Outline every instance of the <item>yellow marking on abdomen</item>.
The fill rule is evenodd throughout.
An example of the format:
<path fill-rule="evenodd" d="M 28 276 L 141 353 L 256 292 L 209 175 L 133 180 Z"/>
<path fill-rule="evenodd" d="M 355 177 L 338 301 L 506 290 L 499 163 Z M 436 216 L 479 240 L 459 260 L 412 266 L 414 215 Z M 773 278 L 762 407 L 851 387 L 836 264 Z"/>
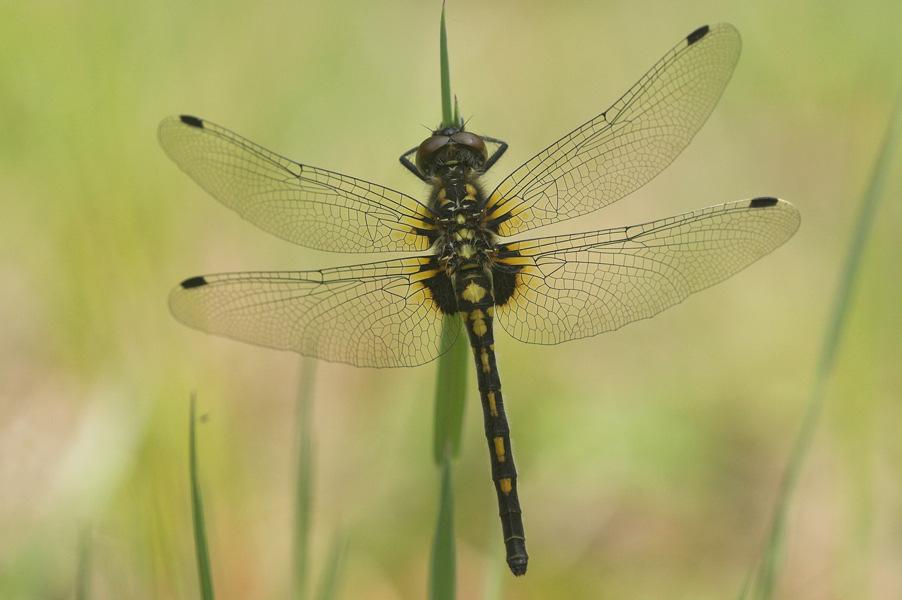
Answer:
<path fill-rule="evenodd" d="M 512 490 L 512 482 L 510 478 L 503 478 L 499 480 L 500 489 L 504 495 L 510 494 Z"/>
<path fill-rule="evenodd" d="M 483 313 L 480 309 L 476 309 L 471 314 L 471 319 L 473 322 L 472 328 L 474 333 L 479 337 L 483 337 L 487 331 L 487 325 Z"/>
<path fill-rule="evenodd" d="M 489 403 L 490 415 L 494 417 L 498 416 L 495 393 L 494 391 L 488 391 L 487 394 L 487 399 Z"/>
<path fill-rule="evenodd" d="M 465 185 L 466 198 L 471 199 L 475 199 L 477 192 L 476 187 L 469 183 Z"/>
<path fill-rule="evenodd" d="M 472 280 L 465 288 L 461 294 L 464 300 L 474 304 L 480 301 L 485 296 L 487 292 L 482 286 Z"/>
<path fill-rule="evenodd" d="M 487 352 L 485 348 L 483 348 L 480 355 L 482 369 L 484 373 L 489 373 L 490 369 L 489 357 Z"/>
<path fill-rule="evenodd" d="M 506 461 L 504 438 L 499 436 L 493 438 L 496 457 L 499 463 L 502 463 Z"/>

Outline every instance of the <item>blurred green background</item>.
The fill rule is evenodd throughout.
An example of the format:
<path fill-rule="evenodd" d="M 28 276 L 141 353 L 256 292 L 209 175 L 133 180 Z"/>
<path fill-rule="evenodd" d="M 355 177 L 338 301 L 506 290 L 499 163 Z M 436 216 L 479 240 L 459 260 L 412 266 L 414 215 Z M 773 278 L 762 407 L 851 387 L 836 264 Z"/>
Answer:
<path fill-rule="evenodd" d="M 307 268 L 361 262 L 369 257 L 329 255 L 291 246 L 248 225 L 207 195 L 167 160 L 155 141 L 156 124 L 166 115 L 185 112 L 215 120 L 282 154 L 423 196 L 425 187 L 399 167 L 396 157 L 439 121 L 438 2 L 131 2 L 79 1 L 0 4 L 0 511 L 0 598 L 70 598 L 74 592 L 80 532 L 88 531 L 92 598 L 197 598 L 187 475 L 188 392 L 195 389 L 208 420 L 200 428 L 201 465 L 216 589 L 219 598 L 278 598 L 289 587 L 299 357 L 203 335 L 176 324 L 166 306 L 167 291 L 182 278 L 204 272 Z M 553 347 L 527 346 L 498 332 L 499 363 L 511 420 L 531 559 L 529 575 L 516 581 L 506 572 L 475 386 L 471 378 L 462 456 L 455 466 L 459 598 L 723 598 L 734 596 L 761 547 L 777 486 L 803 407 L 852 226 L 902 73 L 902 4 L 894 0 L 856 2 L 547 2 L 451 0 L 447 9 L 453 86 L 473 130 L 506 139 L 512 147 L 488 179 L 487 187 L 562 134 L 606 108 L 679 39 L 704 22 L 731 21 L 744 36 L 743 57 L 717 110 L 681 158 L 645 188 L 607 210 L 566 226 L 582 230 L 624 224 L 758 195 L 778 195 L 798 205 L 803 227 L 787 245 L 741 274 L 659 316 L 608 335 Z M 781 598 L 896 598 L 902 596 L 902 404 L 902 314 L 900 169 L 895 168 L 867 250 L 824 419 L 793 506 Z M 423 596 L 439 479 L 431 458 L 434 366 L 379 371 L 318 362 L 314 395 L 315 443 L 313 570 L 317 571 L 338 528 L 351 535 L 341 597 L 382 599 Z"/>

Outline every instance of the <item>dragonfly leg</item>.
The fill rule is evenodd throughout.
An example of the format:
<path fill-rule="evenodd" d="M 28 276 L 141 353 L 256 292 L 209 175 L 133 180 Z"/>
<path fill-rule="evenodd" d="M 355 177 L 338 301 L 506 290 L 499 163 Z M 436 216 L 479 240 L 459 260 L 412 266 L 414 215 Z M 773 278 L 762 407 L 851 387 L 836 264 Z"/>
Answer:
<path fill-rule="evenodd" d="M 399 158 L 400 163 L 403 166 L 421 180 L 430 184 L 430 180 L 420 172 L 416 165 L 409 160 L 408 156 L 409 156 L 417 151 L 419 147 L 415 147 L 402 154 Z"/>
<path fill-rule="evenodd" d="M 499 146 L 495 151 L 487 160 L 482 169 L 483 173 L 487 171 L 498 161 L 508 148 L 508 144 L 501 140 L 486 136 L 481 136 L 485 141 L 497 144 Z"/>

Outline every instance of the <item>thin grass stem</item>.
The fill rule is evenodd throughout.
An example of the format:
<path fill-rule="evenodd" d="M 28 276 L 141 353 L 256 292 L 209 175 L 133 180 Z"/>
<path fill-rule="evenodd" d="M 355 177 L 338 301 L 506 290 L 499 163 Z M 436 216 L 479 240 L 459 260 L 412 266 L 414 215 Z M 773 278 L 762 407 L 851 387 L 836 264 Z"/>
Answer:
<path fill-rule="evenodd" d="M 435 534 L 430 561 L 429 591 L 428 596 L 430 600 L 454 600 L 456 592 L 456 566 L 453 511 L 453 494 L 451 470 L 451 457 L 446 454 L 442 463 L 441 480 L 439 499 L 439 510 Z"/>
<path fill-rule="evenodd" d="M 209 554 L 202 497 L 199 482 L 199 473 L 196 443 L 196 394 L 192 392 L 190 402 L 189 447 L 189 471 L 195 550 L 201 596 L 202 600 L 214 600 L 214 595 Z"/>
<path fill-rule="evenodd" d="M 803 465 L 811 446 L 825 401 L 825 394 L 842 338 L 863 254 L 883 192 L 898 134 L 900 108 L 902 101 L 901 94 L 896 102 L 861 205 L 842 273 L 833 302 L 833 307 L 826 331 L 804 415 L 794 442 L 785 472 L 779 488 L 771 524 L 762 556 L 754 576 L 748 577 L 738 597 L 745 599 L 751 593 L 760 600 L 770 600 L 774 595 L 784 556 L 784 543 L 787 514 Z"/>
<path fill-rule="evenodd" d="M 317 600 L 332 600 L 337 597 L 339 590 L 348 548 L 348 537 L 343 533 L 337 533 L 334 537 L 329 555 L 321 577 L 319 589 L 316 596 Z"/>
<path fill-rule="evenodd" d="M 455 459 L 458 454 L 461 442 L 463 419 L 465 407 L 468 366 L 468 346 L 463 340 L 459 340 L 439 359 L 436 379 L 435 396 L 434 438 L 433 451 L 436 465 L 442 465 L 446 454 Z M 446 317 L 443 345 L 451 342 L 448 336 L 453 336 L 459 316 L 455 315 Z"/>
<path fill-rule="evenodd" d="M 431 551 L 428 587 L 428 597 L 432 600 L 453 600 L 456 593 L 456 566 L 453 509 L 453 492 L 451 468 L 451 461 L 458 453 L 460 448 L 466 392 L 467 354 L 467 345 L 458 340 L 446 353 L 439 358 L 436 381 L 433 454 L 435 462 L 441 467 L 441 481 L 437 522 Z M 443 127 L 456 126 L 457 103 L 452 104 L 444 7 L 443 3 L 440 28 L 440 59 Z M 447 315 L 444 320 L 442 336 L 442 348 L 452 344 L 460 329 L 460 317 L 456 315 Z"/>
<path fill-rule="evenodd" d="M 90 595 L 90 584 L 92 555 L 91 540 L 91 530 L 90 526 L 85 526 L 79 534 L 78 551 L 78 561 L 77 565 L 75 599 L 78 600 L 87 600 Z"/>
<path fill-rule="evenodd" d="M 308 597 L 309 583 L 309 553 L 311 533 L 311 519 L 313 495 L 313 475 L 314 463 L 313 458 L 314 448 L 312 432 L 312 401 L 316 366 L 315 359 L 301 357 L 300 376 L 297 400 L 297 467 L 295 497 L 293 553 L 293 597 L 302 600 Z"/>
<path fill-rule="evenodd" d="M 440 25 L 440 47 L 441 95 L 442 117 L 442 127 L 449 127 L 454 125 L 452 109 L 452 97 L 450 83 L 450 77 L 449 60 L 447 48 L 447 37 L 445 21 L 445 7 L 443 1 Z"/>

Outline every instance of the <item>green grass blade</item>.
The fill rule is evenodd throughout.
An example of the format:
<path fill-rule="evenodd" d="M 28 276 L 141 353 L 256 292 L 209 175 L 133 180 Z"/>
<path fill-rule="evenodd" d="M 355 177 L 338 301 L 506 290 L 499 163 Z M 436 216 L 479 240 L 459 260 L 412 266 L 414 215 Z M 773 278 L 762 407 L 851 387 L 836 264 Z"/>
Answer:
<path fill-rule="evenodd" d="M 447 37 L 445 21 L 445 8 L 443 2 L 440 25 L 440 61 L 441 83 L 442 121 L 442 127 L 448 127 L 454 125 L 452 110 L 452 97 L 450 83 L 450 76 L 449 61 L 447 47 Z"/>
<path fill-rule="evenodd" d="M 295 494 L 295 513 L 293 551 L 293 597 L 299 600 L 308 597 L 309 561 L 309 553 L 311 528 L 313 465 L 312 412 L 312 401 L 316 361 L 309 358 L 301 358 L 300 377 L 297 402 L 298 424 L 297 459 L 297 474 Z"/>
<path fill-rule="evenodd" d="M 495 554 L 491 560 L 487 561 L 485 575 L 485 579 L 482 597 L 483 600 L 501 600 L 503 587 L 504 578 L 508 570 L 507 565 L 500 560 L 501 554 Z"/>
<path fill-rule="evenodd" d="M 469 348 L 465 339 L 458 339 L 452 348 L 439 358 L 436 382 L 435 399 L 434 436 L 434 459 L 437 465 L 442 465 L 446 455 L 456 457 L 460 449 L 466 393 Z M 443 347 L 448 341 L 447 337 L 454 334 L 453 320 L 460 320 L 457 315 L 445 316 L 446 322 L 443 331 Z M 460 337 L 465 337 L 461 332 Z"/>
<path fill-rule="evenodd" d="M 196 442 L 196 395 L 192 393 L 190 403 L 189 448 L 189 469 L 193 523 L 196 557 L 201 595 L 202 600 L 213 600 L 214 596 L 202 498 L 199 482 Z"/>
<path fill-rule="evenodd" d="M 453 518 L 453 494 L 451 472 L 451 459 L 458 454 L 460 448 L 466 392 L 468 345 L 459 339 L 439 360 L 436 379 L 434 437 L 433 453 L 436 464 L 441 466 L 441 483 L 437 522 L 431 553 L 428 595 L 431 600 L 453 600 L 456 593 L 456 566 Z M 440 56 L 442 111 L 442 127 L 458 126 L 459 112 L 456 97 L 452 109 L 452 101 L 445 18 L 445 8 L 443 2 L 440 29 Z M 442 347 L 447 347 L 451 337 L 461 325 L 459 315 L 445 316 L 442 337 Z"/>
<path fill-rule="evenodd" d="M 329 556 L 322 575 L 318 592 L 316 596 L 317 600 L 332 600 L 337 597 L 341 581 L 341 577 L 347 553 L 348 543 L 348 539 L 346 535 L 340 533 L 336 535 L 333 541 Z"/>
<path fill-rule="evenodd" d="M 455 572 L 456 568 L 453 511 L 453 497 L 450 456 L 446 454 L 442 463 L 442 468 L 439 511 L 431 555 L 429 585 L 428 596 L 430 600 L 454 600 L 456 592 Z"/>
<path fill-rule="evenodd" d="M 91 531 L 90 527 L 86 527 L 80 532 L 79 539 L 77 573 L 75 596 L 75 600 L 87 600 L 90 594 L 91 558 Z"/>
<path fill-rule="evenodd" d="M 902 95 L 897 100 L 860 209 L 842 274 L 833 303 L 832 315 L 827 328 L 806 409 L 792 449 L 786 470 L 778 492 L 774 514 L 762 557 L 754 581 L 755 598 L 769 600 L 773 597 L 783 559 L 783 546 L 788 508 L 798 482 L 800 472 L 810 447 L 824 404 L 824 395 L 833 367 L 842 336 L 863 253 L 877 208 L 881 199 L 898 133 L 900 109 L 902 101 Z M 739 598 L 748 597 L 750 585 L 744 585 Z"/>

